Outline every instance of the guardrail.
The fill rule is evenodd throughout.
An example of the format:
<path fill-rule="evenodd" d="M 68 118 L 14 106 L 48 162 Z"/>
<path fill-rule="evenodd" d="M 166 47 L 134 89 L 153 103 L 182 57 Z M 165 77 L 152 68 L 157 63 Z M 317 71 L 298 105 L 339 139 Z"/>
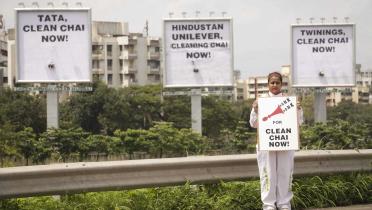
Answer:
<path fill-rule="evenodd" d="M 117 190 L 150 187 L 169 186 L 183 184 L 188 181 L 192 183 L 209 183 L 213 182 L 238 180 L 242 180 L 253 177 L 258 177 L 258 171 L 255 154 L 245 154 L 241 155 L 209 156 L 197 156 L 177 158 L 135 160 L 100 162 L 86 162 L 59 164 L 5 168 L 0 169 L 0 198 L 6 198 L 23 197 L 39 195 L 52 195 L 84 192 Z M 295 166 L 294 175 L 306 175 L 358 171 L 372 171 L 372 149 L 365 150 L 325 150 L 303 151 L 296 152 L 295 157 Z"/>

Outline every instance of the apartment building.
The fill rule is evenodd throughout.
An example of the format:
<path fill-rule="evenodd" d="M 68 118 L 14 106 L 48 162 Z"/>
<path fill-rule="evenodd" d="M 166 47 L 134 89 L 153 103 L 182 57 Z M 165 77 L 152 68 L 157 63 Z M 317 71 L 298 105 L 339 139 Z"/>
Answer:
<path fill-rule="evenodd" d="M 335 106 L 339 103 L 344 100 L 350 100 L 355 103 L 364 104 L 372 104 L 372 69 L 362 70 L 361 65 L 357 63 L 356 68 L 356 86 L 347 88 L 328 88 L 327 91 L 327 99 L 326 97 L 327 106 Z"/>
<path fill-rule="evenodd" d="M 4 30 L 1 27 L 0 30 L 0 87 L 7 86 L 9 85 L 8 74 L 8 43 L 7 41 L 8 37 L 8 33 Z"/>
<path fill-rule="evenodd" d="M 128 23 L 110 22 L 93 22 L 92 31 L 92 68 L 93 78 L 97 78 L 103 81 L 110 87 L 126 87 L 134 85 L 160 84 L 161 80 L 161 58 L 160 54 L 161 44 L 161 39 L 158 37 L 150 37 L 140 33 L 128 33 Z"/>

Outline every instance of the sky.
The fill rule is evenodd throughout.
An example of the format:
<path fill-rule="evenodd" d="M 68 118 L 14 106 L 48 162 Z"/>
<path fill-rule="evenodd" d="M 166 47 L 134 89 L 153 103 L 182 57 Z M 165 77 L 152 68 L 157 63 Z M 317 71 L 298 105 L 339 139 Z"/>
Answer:
<path fill-rule="evenodd" d="M 32 2 L 38 2 L 39 7 L 47 7 L 48 2 L 53 2 L 55 7 L 63 7 L 63 2 L 67 2 L 70 7 L 74 7 L 77 2 L 81 2 L 83 7 L 88 7 L 92 9 L 92 21 L 112 21 L 129 22 L 129 32 L 143 32 L 147 20 L 149 24 L 149 36 L 163 36 L 163 18 L 169 18 L 169 14 L 173 13 L 173 18 L 181 18 L 186 11 L 185 17 L 194 17 L 199 10 L 199 17 L 209 17 L 213 11 L 212 17 L 220 17 L 224 14 L 233 19 L 234 69 L 241 71 L 241 78 L 245 79 L 249 76 L 263 76 L 273 71 L 280 71 L 282 65 L 287 65 L 291 63 L 290 52 L 290 34 L 291 24 L 295 24 L 297 18 L 302 18 L 300 23 L 307 24 L 313 17 L 313 23 L 321 22 L 321 18 L 325 18 L 325 22 L 334 22 L 333 17 L 337 17 L 337 23 L 344 22 L 344 18 L 349 17 L 349 23 L 356 23 L 356 63 L 362 65 L 362 70 L 372 69 L 372 0 L 228 0 L 109 0 L 82 0 L 78 1 L 66 0 L 26 0 L 20 1 L 12 0 L 0 0 L 0 14 L 4 15 L 5 28 L 14 28 L 15 9 L 21 1 L 26 7 L 32 7 Z"/>

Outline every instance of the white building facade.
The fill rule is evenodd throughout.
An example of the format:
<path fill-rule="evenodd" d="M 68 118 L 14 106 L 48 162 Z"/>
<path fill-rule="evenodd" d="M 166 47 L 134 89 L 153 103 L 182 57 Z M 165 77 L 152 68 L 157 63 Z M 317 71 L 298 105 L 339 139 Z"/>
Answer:
<path fill-rule="evenodd" d="M 136 85 L 161 84 L 161 58 L 160 54 L 161 40 L 159 37 L 149 37 L 139 33 L 128 33 L 128 24 L 116 22 L 93 22 L 92 33 L 92 68 L 93 78 L 99 79 L 105 82 L 110 87 L 126 87 Z"/>

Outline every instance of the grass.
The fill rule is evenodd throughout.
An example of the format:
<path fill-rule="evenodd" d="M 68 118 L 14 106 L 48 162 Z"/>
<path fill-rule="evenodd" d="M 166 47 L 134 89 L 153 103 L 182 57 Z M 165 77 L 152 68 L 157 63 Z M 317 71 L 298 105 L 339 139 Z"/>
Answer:
<path fill-rule="evenodd" d="M 87 193 L 71 195 L 65 195 L 58 199 L 48 196 L 4 200 L 0 201 L 0 209 L 13 210 L 33 210 L 37 209 L 46 210 L 86 210 L 90 209 L 105 210 L 192 210 L 228 210 L 232 209 L 237 210 L 250 210 L 261 209 L 259 180 L 253 180 L 244 182 L 230 182 L 226 183 L 222 182 L 218 184 L 194 185 L 187 183 L 183 186 L 154 188 L 131 190 L 93 193 Z M 319 176 L 296 178 L 293 182 L 293 190 L 294 196 L 292 200 L 293 209 L 319 208 L 368 203 L 372 203 L 372 173 L 363 172 L 365 173 L 354 173 L 325 176 Z"/>

